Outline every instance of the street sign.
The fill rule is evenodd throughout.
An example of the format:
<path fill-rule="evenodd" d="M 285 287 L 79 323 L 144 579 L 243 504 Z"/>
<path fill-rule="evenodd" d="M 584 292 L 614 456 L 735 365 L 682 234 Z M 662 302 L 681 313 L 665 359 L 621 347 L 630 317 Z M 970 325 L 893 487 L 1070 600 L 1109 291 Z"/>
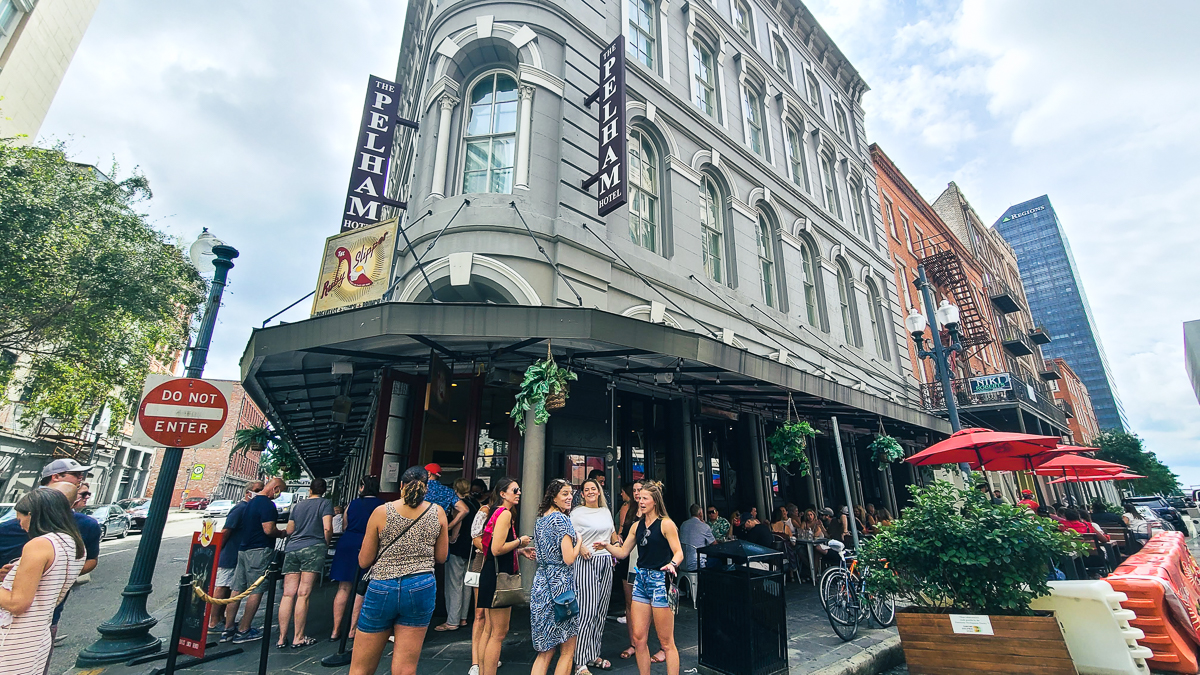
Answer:
<path fill-rule="evenodd" d="M 198 481 L 202 479 L 203 477 L 206 465 L 204 464 L 195 464 L 192 468 L 190 479 Z"/>
<path fill-rule="evenodd" d="M 221 545 L 221 533 L 209 529 L 205 532 L 194 532 L 188 559 L 187 573 L 193 575 L 196 584 L 211 596 L 215 591 L 217 566 Z M 207 642 L 207 625 L 213 606 L 202 600 L 187 589 L 188 600 L 184 605 L 184 614 L 177 648 L 179 653 L 203 658 Z"/>
<path fill-rule="evenodd" d="M 219 448 L 221 444 L 221 432 L 229 414 L 229 401 L 232 395 L 233 382 L 211 381 L 192 378 L 177 378 L 161 375 L 149 375 L 144 387 L 132 441 L 134 445 L 169 447 Z"/>

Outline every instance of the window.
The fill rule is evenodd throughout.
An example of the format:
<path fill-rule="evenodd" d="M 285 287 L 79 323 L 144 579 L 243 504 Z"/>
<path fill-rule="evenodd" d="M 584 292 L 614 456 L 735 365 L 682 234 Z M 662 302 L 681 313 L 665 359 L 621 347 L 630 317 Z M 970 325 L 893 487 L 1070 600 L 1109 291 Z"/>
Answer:
<path fill-rule="evenodd" d="M 655 14 L 656 8 L 653 0 L 627 0 L 629 4 L 629 27 L 628 50 L 634 58 L 651 69 L 655 69 L 655 43 L 656 27 Z"/>
<path fill-rule="evenodd" d="M 762 103 L 761 95 L 747 87 L 743 87 L 743 93 L 744 111 L 746 128 L 747 142 L 754 153 L 765 157 L 765 148 Z"/>
<path fill-rule="evenodd" d="M 893 238 L 899 240 L 899 238 L 895 222 L 895 218 L 892 201 L 886 198 L 884 198 L 883 216 L 890 231 Z"/>
<path fill-rule="evenodd" d="M 773 35 L 772 42 L 774 64 L 776 71 L 790 84 L 792 81 L 792 73 L 790 51 L 786 45 L 778 35 Z"/>
<path fill-rule="evenodd" d="M 509 74 L 496 73 L 483 77 L 472 90 L 465 136 L 466 152 L 463 183 L 463 193 L 510 193 L 512 189 L 517 117 L 517 83 Z"/>
<path fill-rule="evenodd" d="M 788 125 L 786 130 L 788 159 L 792 182 L 807 192 L 811 193 L 805 150 L 802 133 L 793 126 Z"/>
<path fill-rule="evenodd" d="M 734 19 L 738 31 L 751 45 L 755 44 L 755 38 L 753 22 L 753 16 L 748 6 L 741 0 L 737 0 L 734 4 Z"/>
<path fill-rule="evenodd" d="M 724 204 L 720 191 L 712 178 L 706 175 L 702 179 L 700 189 L 701 213 L 702 260 L 706 275 L 713 281 L 723 284 L 722 254 L 723 250 L 723 214 Z"/>
<path fill-rule="evenodd" d="M 836 171 L 833 158 L 828 153 L 821 153 L 820 158 L 823 184 L 825 201 L 825 205 L 828 211 L 836 216 L 840 220 L 843 216 L 836 181 Z"/>
<path fill-rule="evenodd" d="M 913 227 L 914 233 L 914 242 L 917 250 L 921 256 L 925 255 L 924 237 L 920 228 L 914 225 Z"/>
<path fill-rule="evenodd" d="M 801 242 L 801 255 L 803 264 L 804 280 L 804 294 L 808 324 L 814 327 L 819 327 L 818 296 L 816 272 L 819 268 L 815 261 L 812 248 L 805 242 Z"/>
<path fill-rule="evenodd" d="M 867 284 L 870 306 L 871 327 L 875 342 L 876 353 L 885 361 L 890 361 L 890 350 L 888 344 L 888 335 L 889 335 L 887 318 L 879 292 L 873 280 L 869 280 Z"/>
<path fill-rule="evenodd" d="M 10 31 L 11 25 L 20 13 L 19 9 L 12 0 L 0 0 L 0 37 L 6 36 Z"/>
<path fill-rule="evenodd" d="M 905 241 L 907 249 L 910 253 L 914 252 L 912 244 L 912 237 L 909 220 L 903 212 L 901 213 L 902 229 L 905 237 Z"/>
<path fill-rule="evenodd" d="M 834 103 L 835 123 L 837 132 L 842 138 L 848 142 L 850 141 L 847 117 L 844 109 L 840 103 Z"/>
<path fill-rule="evenodd" d="M 809 72 L 806 75 L 808 102 L 819 115 L 823 116 L 823 107 L 821 97 L 821 91 L 819 82 L 813 73 Z"/>
<path fill-rule="evenodd" d="M 870 240 L 869 232 L 867 227 L 862 198 L 862 188 L 859 180 L 855 178 L 851 178 L 848 186 L 850 193 L 849 198 L 855 230 L 865 239 Z"/>
<path fill-rule="evenodd" d="M 693 101 L 696 107 L 710 117 L 715 119 L 717 115 L 716 100 L 716 74 L 712 52 L 697 39 L 692 40 Z"/>
<path fill-rule="evenodd" d="M 852 277 L 848 268 L 844 262 L 839 261 L 837 268 L 837 278 L 839 299 L 845 339 L 847 343 L 857 347 L 861 347 L 861 338 L 858 324 L 856 303 L 853 293 Z"/>
<path fill-rule="evenodd" d="M 658 234 L 660 194 L 659 185 L 658 159 L 654 144 L 646 133 L 640 129 L 632 128 L 629 137 L 629 182 L 630 194 L 629 219 L 630 237 L 633 242 L 653 252 L 659 252 Z"/>
<path fill-rule="evenodd" d="M 773 241 L 770 224 L 764 216 L 759 214 L 758 219 L 757 242 L 761 271 L 763 296 L 765 304 L 769 307 L 777 307 L 775 295 L 773 248 Z"/>

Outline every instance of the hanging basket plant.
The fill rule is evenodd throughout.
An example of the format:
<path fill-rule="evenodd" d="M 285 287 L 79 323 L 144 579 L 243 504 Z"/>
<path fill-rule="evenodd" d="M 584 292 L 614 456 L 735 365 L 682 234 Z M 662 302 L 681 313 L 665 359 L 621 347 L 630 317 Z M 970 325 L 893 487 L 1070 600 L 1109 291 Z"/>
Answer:
<path fill-rule="evenodd" d="M 885 470 L 889 464 L 904 459 L 904 451 L 902 447 L 896 439 L 888 435 L 882 434 L 877 434 L 875 438 L 868 447 L 880 470 Z"/>
<path fill-rule="evenodd" d="M 533 410 L 535 422 L 544 425 L 549 419 L 549 411 L 563 407 L 569 394 L 568 382 L 579 379 L 577 374 L 561 367 L 555 362 L 548 346 L 547 359 L 533 363 L 526 369 L 520 389 L 515 398 L 515 405 L 510 413 L 522 435 L 526 429 L 526 411 Z"/>
<path fill-rule="evenodd" d="M 777 429 L 768 439 L 771 459 L 779 467 L 791 475 L 807 476 L 811 471 L 809 459 L 805 451 L 808 439 L 820 433 L 806 421 L 789 421 Z M 793 465 L 797 465 L 796 474 L 787 468 Z"/>

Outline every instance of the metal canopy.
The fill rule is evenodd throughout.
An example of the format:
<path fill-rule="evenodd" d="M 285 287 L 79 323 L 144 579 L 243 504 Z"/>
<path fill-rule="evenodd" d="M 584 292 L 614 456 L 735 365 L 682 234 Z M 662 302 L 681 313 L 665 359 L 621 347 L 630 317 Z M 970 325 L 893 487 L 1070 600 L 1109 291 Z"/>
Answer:
<path fill-rule="evenodd" d="M 254 331 L 242 358 L 242 379 L 247 392 L 291 443 L 316 477 L 338 475 L 350 451 L 368 435 L 379 375 L 385 367 L 414 374 L 426 374 L 431 351 L 463 373 L 478 366 L 520 372 L 533 360 L 545 357 L 548 340 L 560 364 L 613 380 L 618 386 L 641 388 L 662 394 L 695 398 L 708 405 L 759 412 L 769 417 L 785 417 L 790 392 L 799 414 L 820 417 L 836 416 L 865 429 L 876 429 L 881 418 L 892 434 L 950 433 L 949 422 L 918 409 L 886 400 L 698 334 L 594 309 L 478 304 L 389 303 Z M 350 404 L 346 422 L 334 422 L 334 401 L 345 396 Z"/>

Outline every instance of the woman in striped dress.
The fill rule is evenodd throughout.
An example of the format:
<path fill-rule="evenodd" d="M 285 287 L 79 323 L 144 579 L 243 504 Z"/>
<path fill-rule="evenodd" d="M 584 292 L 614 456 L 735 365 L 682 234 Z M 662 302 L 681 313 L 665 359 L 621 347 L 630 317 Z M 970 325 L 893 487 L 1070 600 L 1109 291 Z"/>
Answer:
<path fill-rule="evenodd" d="M 597 480 L 589 478 L 580 486 L 584 504 L 571 510 L 571 522 L 582 544 L 581 554 L 572 567 L 580 609 L 579 630 L 575 654 L 578 675 L 591 675 L 590 668 L 609 670 L 613 667 L 611 662 L 601 657 L 600 652 L 604 625 L 612 589 L 614 561 L 612 556 L 605 550 L 593 551 L 592 544 L 598 541 L 617 542 L 612 514 L 608 509 L 602 489 Z"/>
<path fill-rule="evenodd" d="M 36 489 L 19 499 L 14 509 L 21 525 L 31 538 L 23 548 L 21 557 L 13 564 L 0 569 L 0 648 L 4 657 L 0 664 L 0 672 L 4 675 L 40 675 L 45 669 L 52 645 L 50 626 L 55 607 L 65 596 L 80 573 L 84 564 L 85 548 L 66 496 L 57 490 Z"/>

